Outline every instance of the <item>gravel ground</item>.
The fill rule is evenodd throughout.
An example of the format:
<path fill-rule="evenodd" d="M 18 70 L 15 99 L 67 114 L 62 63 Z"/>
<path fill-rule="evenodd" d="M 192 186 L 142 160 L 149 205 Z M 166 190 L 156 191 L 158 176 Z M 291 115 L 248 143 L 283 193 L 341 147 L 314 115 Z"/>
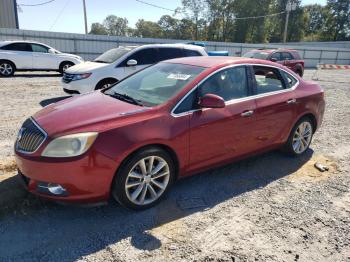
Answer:
<path fill-rule="evenodd" d="M 62 206 L 36 198 L 21 190 L 14 176 L 14 166 L 12 158 L 12 146 L 18 129 L 23 120 L 43 106 L 65 96 L 59 85 L 59 76 L 48 74 L 31 75 L 22 74 L 10 79 L 0 79 L 1 98 L 0 103 L 2 111 L 0 118 L 1 131 L 0 140 L 1 171 L 0 176 L 0 261 L 133 261 L 137 260 L 152 261 L 330 261 L 350 261 L 350 131 L 350 71 L 321 71 L 319 83 L 325 88 L 327 105 L 324 122 L 321 128 L 316 134 L 310 150 L 301 158 L 289 158 L 278 152 L 272 152 L 200 174 L 178 182 L 164 201 L 156 207 L 142 212 L 135 212 L 123 209 L 112 202 L 108 206 L 84 208 L 75 206 Z M 329 172 L 321 173 L 312 166 L 317 161 L 330 167 Z M 306 71 L 305 79 L 310 79 L 314 71 Z"/>

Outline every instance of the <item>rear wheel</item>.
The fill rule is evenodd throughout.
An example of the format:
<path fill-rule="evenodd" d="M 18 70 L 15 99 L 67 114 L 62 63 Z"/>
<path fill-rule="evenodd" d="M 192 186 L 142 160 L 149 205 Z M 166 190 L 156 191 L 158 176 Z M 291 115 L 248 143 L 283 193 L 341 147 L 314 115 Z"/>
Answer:
<path fill-rule="evenodd" d="M 167 152 L 158 148 L 148 148 L 150 149 L 143 150 L 130 157 L 117 173 L 113 183 L 112 193 L 113 197 L 121 204 L 126 207 L 137 210 L 140 210 L 148 208 L 157 204 L 169 189 L 174 180 L 175 174 L 175 170 L 173 160 Z"/>
<path fill-rule="evenodd" d="M 299 69 L 299 70 L 296 71 L 296 72 L 301 78 L 303 75 L 303 71 Z"/>
<path fill-rule="evenodd" d="M 105 79 L 103 80 L 102 80 L 96 85 L 95 90 L 97 90 L 109 87 L 110 86 L 113 84 L 117 83 L 119 81 L 115 79 Z"/>
<path fill-rule="evenodd" d="M 0 61 L 0 76 L 7 77 L 9 77 L 13 75 L 15 71 L 15 66 L 12 62 L 8 61 Z"/>
<path fill-rule="evenodd" d="M 62 62 L 59 68 L 59 71 L 62 75 L 69 67 L 74 66 L 74 63 L 70 62 L 66 61 L 68 62 Z"/>
<path fill-rule="evenodd" d="M 304 117 L 298 121 L 292 130 L 288 139 L 287 143 L 285 144 L 284 151 L 290 155 L 297 156 L 303 154 L 309 147 L 312 140 L 314 129 L 312 122 L 309 117 Z"/>

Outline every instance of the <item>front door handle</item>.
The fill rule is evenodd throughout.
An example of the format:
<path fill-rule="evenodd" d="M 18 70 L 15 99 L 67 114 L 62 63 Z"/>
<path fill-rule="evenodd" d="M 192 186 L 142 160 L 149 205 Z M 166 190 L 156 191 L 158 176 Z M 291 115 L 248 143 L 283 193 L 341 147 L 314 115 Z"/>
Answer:
<path fill-rule="evenodd" d="M 248 117 L 252 115 L 253 115 L 254 111 L 252 110 L 248 110 L 250 111 L 245 111 L 241 113 L 241 116 L 244 117 Z"/>
<path fill-rule="evenodd" d="M 295 99 L 290 99 L 285 102 L 288 104 L 292 104 L 296 103 L 296 99 L 294 98 Z"/>

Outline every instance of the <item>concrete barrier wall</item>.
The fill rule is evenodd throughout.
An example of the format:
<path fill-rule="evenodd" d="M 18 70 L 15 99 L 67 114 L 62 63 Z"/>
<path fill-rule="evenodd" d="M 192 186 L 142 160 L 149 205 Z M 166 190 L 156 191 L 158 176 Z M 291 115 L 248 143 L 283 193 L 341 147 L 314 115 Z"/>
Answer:
<path fill-rule="evenodd" d="M 76 34 L 27 30 L 9 29 L 0 28 L 0 40 L 33 40 L 47 44 L 63 52 L 76 54 L 81 56 L 86 60 L 91 60 L 95 58 L 100 54 L 109 49 L 123 45 L 139 45 L 155 43 L 171 43 L 190 42 L 185 40 L 163 39 L 143 38 L 110 36 L 92 35 Z M 218 42 L 206 42 L 208 51 L 229 51 L 230 56 L 240 56 L 250 50 L 260 48 L 292 48 L 298 50 L 302 58 L 305 59 L 306 67 L 316 67 L 318 63 L 341 64 L 346 65 L 350 65 L 350 48 L 346 48 L 309 45 L 299 45 L 302 43 L 272 44 L 250 44 Z"/>

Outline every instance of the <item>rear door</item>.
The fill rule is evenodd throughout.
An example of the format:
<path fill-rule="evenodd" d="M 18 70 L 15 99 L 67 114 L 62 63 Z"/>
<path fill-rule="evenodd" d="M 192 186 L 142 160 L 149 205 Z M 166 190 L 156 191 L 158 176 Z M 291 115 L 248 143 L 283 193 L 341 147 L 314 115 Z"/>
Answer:
<path fill-rule="evenodd" d="M 284 141 L 297 115 L 297 101 L 295 95 L 294 89 L 297 84 L 297 80 L 292 77 L 293 82 L 287 82 L 285 75 L 286 72 L 277 68 L 266 66 L 252 66 L 252 73 L 255 84 L 254 92 L 256 99 L 256 119 L 257 123 L 255 131 L 253 130 L 256 142 L 257 148 L 264 148 L 274 144 L 278 144 Z"/>
<path fill-rule="evenodd" d="M 26 43 L 13 43 L 2 47 L 1 48 L 5 53 L 7 58 L 13 62 L 14 62 L 17 69 L 32 69 L 33 65 L 32 49 L 31 48 L 30 44 Z"/>
<path fill-rule="evenodd" d="M 125 77 L 144 68 L 153 64 L 157 62 L 158 60 L 158 48 L 145 48 L 135 52 L 132 54 L 121 63 L 118 67 L 123 67 L 124 69 L 124 74 L 121 78 Z M 134 66 L 128 66 L 126 62 L 130 60 L 136 60 L 138 65 Z"/>
<path fill-rule="evenodd" d="M 177 58 L 183 57 L 185 56 L 184 52 L 182 48 L 176 48 L 160 47 L 159 49 L 159 53 L 158 62 L 161 61 Z"/>
<path fill-rule="evenodd" d="M 49 48 L 43 45 L 37 44 L 31 44 L 31 46 L 33 53 L 33 69 L 57 69 L 59 68 L 57 55 L 49 53 Z"/>
<path fill-rule="evenodd" d="M 290 69 L 293 69 L 295 65 L 295 61 L 292 55 L 288 52 L 282 52 L 283 65 L 284 65 Z"/>

